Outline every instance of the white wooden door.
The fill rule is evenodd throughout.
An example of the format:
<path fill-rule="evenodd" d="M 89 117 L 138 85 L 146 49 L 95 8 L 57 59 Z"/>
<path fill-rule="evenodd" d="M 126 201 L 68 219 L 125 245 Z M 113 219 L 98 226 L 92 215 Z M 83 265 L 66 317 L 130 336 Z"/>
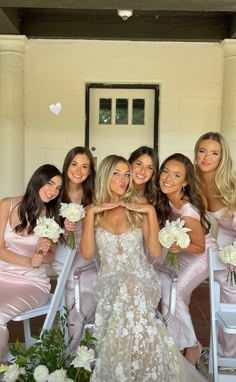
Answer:
<path fill-rule="evenodd" d="M 105 156 L 112 154 L 122 155 L 127 159 L 131 152 L 143 145 L 153 147 L 154 137 L 154 117 L 155 95 L 154 89 L 130 89 L 124 88 L 120 89 L 110 88 L 90 88 L 89 116 L 89 146 L 96 160 L 98 165 Z"/>

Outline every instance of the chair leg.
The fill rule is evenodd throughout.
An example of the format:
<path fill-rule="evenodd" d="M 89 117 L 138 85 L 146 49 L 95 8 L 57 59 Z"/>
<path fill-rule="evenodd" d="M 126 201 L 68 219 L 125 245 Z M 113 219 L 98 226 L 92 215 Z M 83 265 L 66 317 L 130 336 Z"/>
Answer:
<path fill-rule="evenodd" d="M 209 353 L 208 368 L 208 372 L 211 376 L 213 373 L 213 355 L 212 340 L 212 332 L 210 335 L 210 346 Z"/>
<path fill-rule="evenodd" d="M 32 337 L 31 332 L 30 323 L 30 319 L 27 319 L 23 321 L 24 330 L 25 344 L 27 350 L 32 344 L 33 344 L 37 341 Z"/>

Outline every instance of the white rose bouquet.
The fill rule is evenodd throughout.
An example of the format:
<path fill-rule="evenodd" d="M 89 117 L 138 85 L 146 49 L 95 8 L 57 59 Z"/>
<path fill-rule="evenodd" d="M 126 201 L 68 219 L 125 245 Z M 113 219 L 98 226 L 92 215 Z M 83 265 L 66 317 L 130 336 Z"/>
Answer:
<path fill-rule="evenodd" d="M 81 341 L 76 354 L 70 352 L 69 345 L 71 338 L 67 343 L 64 336 L 67 322 L 64 316 L 60 318 L 61 322 L 61 326 L 56 327 L 48 331 L 43 331 L 40 337 L 37 338 L 37 342 L 28 349 L 18 341 L 10 346 L 10 352 L 13 357 L 9 365 L 0 365 L 0 380 L 7 382 L 89 382 L 95 363 L 95 353 L 94 351 L 96 338 L 87 330 L 84 337 Z"/>
<path fill-rule="evenodd" d="M 83 218 L 85 217 L 85 210 L 83 206 L 76 203 L 61 203 L 60 211 L 59 212 L 60 216 L 61 216 L 72 222 L 77 222 Z M 70 230 L 66 241 L 66 245 L 67 245 L 73 249 L 76 247 L 74 232 Z"/>
<path fill-rule="evenodd" d="M 160 230 L 159 235 L 159 240 L 161 244 L 162 245 L 167 248 L 170 248 L 172 244 L 176 243 L 179 246 L 184 249 L 188 247 L 190 243 L 190 238 L 187 232 L 191 231 L 191 229 L 186 227 L 184 227 L 185 222 L 179 218 L 177 220 L 169 222 L 171 221 L 167 220 L 166 225 Z M 179 260 L 177 254 L 170 251 L 169 250 L 165 258 L 164 263 L 165 265 L 169 263 L 169 261 L 174 268 L 177 264 L 179 268 Z"/>
<path fill-rule="evenodd" d="M 37 223 L 35 229 L 34 227 L 34 231 L 35 235 L 41 238 L 47 238 L 51 240 L 55 243 L 58 241 L 60 234 L 64 232 L 64 230 L 55 222 L 54 218 L 47 218 L 45 215 L 44 217 L 40 217 L 37 219 Z"/>
<path fill-rule="evenodd" d="M 230 282 L 231 286 L 236 286 L 236 270 L 233 268 L 236 267 L 236 241 L 233 241 L 235 242 L 231 245 L 226 246 L 220 249 L 219 252 L 219 257 L 224 264 L 228 265 L 228 271 L 226 281 L 229 282 Z"/>

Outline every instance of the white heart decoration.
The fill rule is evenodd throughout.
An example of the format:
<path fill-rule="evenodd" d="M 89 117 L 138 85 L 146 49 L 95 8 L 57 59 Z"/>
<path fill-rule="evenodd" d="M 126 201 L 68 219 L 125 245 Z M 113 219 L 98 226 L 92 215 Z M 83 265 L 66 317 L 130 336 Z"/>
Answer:
<path fill-rule="evenodd" d="M 53 114 L 58 115 L 60 114 L 62 107 L 61 103 L 57 103 L 55 104 L 51 104 L 49 107 L 50 110 Z"/>

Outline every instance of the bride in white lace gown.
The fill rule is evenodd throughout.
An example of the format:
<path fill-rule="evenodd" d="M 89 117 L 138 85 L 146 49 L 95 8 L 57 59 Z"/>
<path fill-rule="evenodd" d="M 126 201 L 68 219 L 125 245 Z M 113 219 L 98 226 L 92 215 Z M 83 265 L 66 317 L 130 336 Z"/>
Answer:
<path fill-rule="evenodd" d="M 204 381 L 205 379 L 182 357 L 162 322 L 154 316 L 160 297 L 160 283 L 159 276 L 148 261 L 144 253 L 144 243 L 151 256 L 160 257 L 161 249 L 158 239 L 158 232 L 159 228 L 154 208 L 149 203 L 144 204 L 133 194 L 129 163 L 122 157 L 111 155 L 103 160 L 98 171 L 95 190 L 95 203 L 88 209 L 84 223 L 81 244 L 81 253 L 86 258 L 91 258 L 97 248 L 100 264 L 100 269 L 97 284 L 96 296 L 98 302 L 96 316 L 94 335 L 97 339 L 97 358 L 95 368 L 90 381 L 95 382 L 175 382 Z"/>

